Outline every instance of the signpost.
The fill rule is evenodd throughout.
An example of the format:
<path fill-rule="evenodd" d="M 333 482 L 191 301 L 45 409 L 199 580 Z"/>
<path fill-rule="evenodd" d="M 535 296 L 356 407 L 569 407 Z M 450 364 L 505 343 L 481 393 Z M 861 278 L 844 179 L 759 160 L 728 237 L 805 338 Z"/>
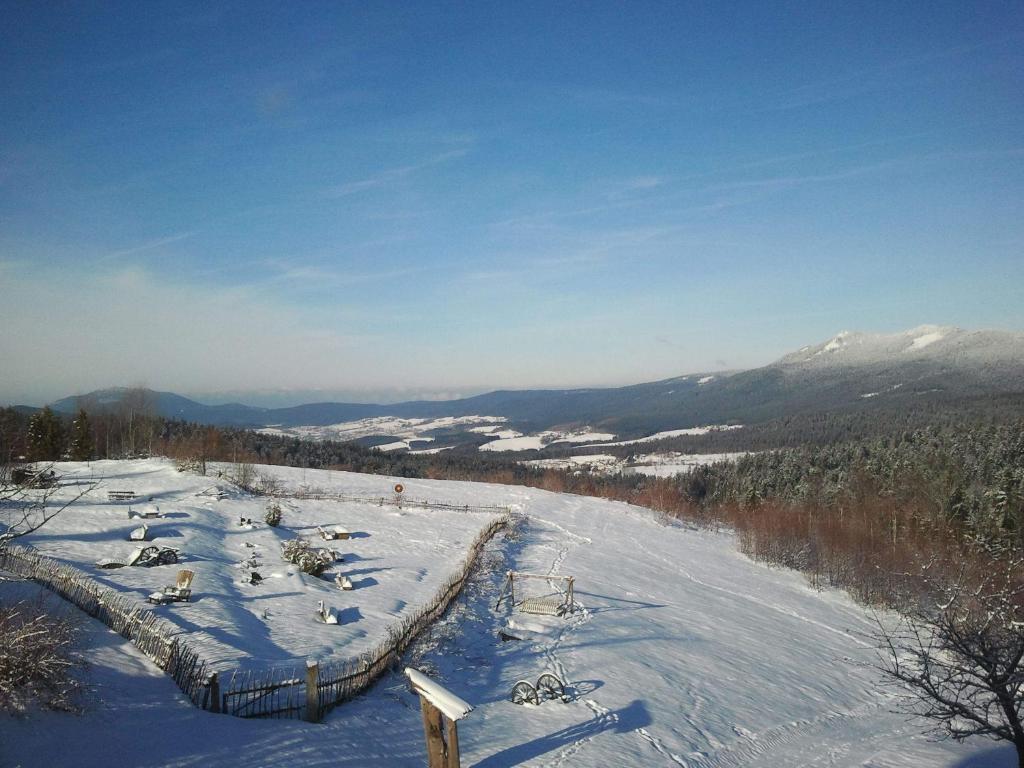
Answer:
<path fill-rule="evenodd" d="M 457 721 L 465 717 L 473 708 L 472 706 L 420 672 L 411 668 L 405 668 L 405 674 L 421 700 L 421 710 L 425 734 L 429 768 L 460 768 L 460 761 L 457 728 Z"/>

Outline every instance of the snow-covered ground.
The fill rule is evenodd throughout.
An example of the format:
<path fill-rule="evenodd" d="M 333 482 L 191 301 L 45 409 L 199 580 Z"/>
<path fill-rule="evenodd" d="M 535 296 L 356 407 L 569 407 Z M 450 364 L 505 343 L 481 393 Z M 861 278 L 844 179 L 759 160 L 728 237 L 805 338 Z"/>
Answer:
<path fill-rule="evenodd" d="M 485 565 L 456 607 L 424 642 L 417 662 L 451 691 L 477 707 L 458 727 L 464 764 L 488 768 L 503 766 L 869 766 L 876 768 L 903 766 L 1014 766 L 1013 751 L 987 742 L 932 743 L 919 734 L 917 724 L 891 711 L 893 699 L 877 691 L 869 641 L 870 616 L 841 593 L 813 591 L 797 573 L 760 566 L 737 553 L 731 535 L 666 524 L 649 511 L 614 502 L 518 487 L 403 479 L 408 495 L 460 503 L 509 505 L 528 516 L 519 536 L 494 541 L 485 554 Z M 368 693 L 333 711 L 322 726 L 288 721 L 250 721 L 199 712 L 188 705 L 171 683 L 117 636 L 90 621 L 86 638 L 99 699 L 83 717 L 39 713 L 23 720 L 3 719 L 0 763 L 29 766 L 202 766 L 244 762 L 248 766 L 421 766 L 425 761 L 418 704 L 397 673 L 384 679 Z M 565 619 L 530 617 L 493 607 L 505 569 L 574 575 L 578 610 Z M 534 680 L 548 670 L 567 680 L 569 701 L 517 707 L 507 699 L 516 680 Z M 357 491 L 390 487 L 393 479 L 307 471 L 307 482 Z M 500 642 L 496 632 L 512 623 L 527 640 Z M 240 642 L 247 639 L 224 614 L 222 632 Z"/>
<path fill-rule="evenodd" d="M 192 601 L 152 609 L 189 632 L 189 643 L 211 664 L 223 668 L 263 667 L 308 658 L 351 657 L 378 644 L 390 624 L 429 601 L 456 568 L 479 531 L 493 518 L 493 514 L 322 500 L 282 499 L 283 523 L 275 529 L 262 522 L 267 500 L 236 491 L 224 480 L 177 472 L 169 461 L 154 460 L 57 465 L 67 485 L 55 498 L 71 494 L 91 476 L 103 477 L 103 484 L 26 540 L 45 554 L 77 566 L 102 584 L 145 600 L 146 595 L 173 583 L 178 567 L 195 571 Z M 393 484 L 385 478 L 273 467 L 273 474 L 294 489 L 307 477 L 312 484 L 339 493 L 393 498 Z M 125 558 L 139 545 L 126 538 L 145 521 L 149 526 L 149 542 L 182 550 L 180 565 L 99 570 L 93 563 L 105 557 Z M 281 542 L 302 535 L 315 545 L 333 548 L 344 557 L 321 578 L 309 576 L 281 558 Z M 107 490 L 132 490 L 159 507 L 162 518 L 146 521 L 128 518 L 129 503 L 107 501 Z M 315 622 L 314 612 L 320 599 L 337 611 L 342 622 L 336 626 Z M 317 534 L 317 525 L 327 528 L 340 525 L 352 532 L 349 540 L 325 542 Z M 337 573 L 348 575 L 356 589 L 342 592 L 332 581 Z M 253 570 L 264 579 L 256 585 L 245 582 Z M 211 465 L 211 471 L 230 471 L 230 465 Z M 229 492 L 223 499 L 210 494 L 216 490 Z M 243 517 L 253 524 L 238 525 Z"/>
<path fill-rule="evenodd" d="M 603 447 L 641 444 L 681 436 L 696 436 L 705 435 L 711 432 L 726 431 L 741 429 L 743 425 L 708 425 L 710 426 L 693 427 L 659 432 L 642 438 L 612 442 L 597 443 L 583 447 Z"/>
<path fill-rule="evenodd" d="M 676 474 L 689 471 L 695 467 L 725 461 L 734 461 L 747 453 L 738 452 L 711 454 L 685 454 L 670 452 L 650 454 L 637 457 L 636 461 L 625 468 L 626 472 L 657 477 L 670 477 Z"/>
<path fill-rule="evenodd" d="M 487 433 L 499 439 L 480 445 L 479 450 L 488 451 L 511 451 L 538 450 L 561 443 L 585 443 L 593 441 L 601 441 L 614 439 L 615 435 L 611 433 L 594 432 L 585 427 L 576 431 L 547 430 L 531 435 L 527 435 L 511 430 L 494 431 Z"/>
<path fill-rule="evenodd" d="M 624 465 L 624 461 L 613 455 L 607 454 L 590 454 L 558 458 L 529 460 L 522 463 L 528 466 L 553 469 L 572 470 L 585 467 L 592 471 L 604 474 L 613 474 L 620 471 Z"/>
<path fill-rule="evenodd" d="M 291 427 L 269 426 L 256 431 L 268 434 L 295 437 L 311 440 L 335 440 L 342 441 L 374 436 L 393 436 L 407 442 L 432 441 L 429 432 L 483 424 L 488 429 L 497 429 L 508 419 L 500 416 L 487 416 L 472 415 L 457 417 L 444 417 L 435 419 L 413 418 L 403 418 L 388 416 L 376 417 L 324 426 L 301 426 Z M 468 431 L 479 431 L 479 428 L 469 428 Z"/>
<path fill-rule="evenodd" d="M 478 448 L 485 451 L 512 451 L 535 450 L 558 443 L 581 443 L 612 440 L 615 434 L 592 431 L 588 427 L 572 430 L 546 430 L 530 435 L 506 427 L 507 418 L 499 416 L 474 416 L 425 419 L 389 417 L 376 417 L 324 426 L 266 427 L 256 431 L 268 434 L 294 437 L 310 440 L 352 440 L 369 437 L 395 437 L 394 441 L 375 446 L 383 451 L 408 450 L 418 453 L 427 453 L 437 449 L 425 449 L 416 443 L 428 443 L 435 440 L 432 432 L 462 428 L 469 433 L 484 435 L 494 439 Z"/>

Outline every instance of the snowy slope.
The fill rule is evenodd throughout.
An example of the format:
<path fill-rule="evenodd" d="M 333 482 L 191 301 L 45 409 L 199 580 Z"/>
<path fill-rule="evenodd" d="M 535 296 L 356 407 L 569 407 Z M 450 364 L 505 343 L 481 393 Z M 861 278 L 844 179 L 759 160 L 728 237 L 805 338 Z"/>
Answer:
<path fill-rule="evenodd" d="M 970 331 L 952 326 L 923 325 L 903 332 L 888 334 L 843 331 L 824 343 L 803 348 L 782 358 L 773 365 L 790 368 L 817 369 L 836 366 L 845 367 L 885 364 L 898 365 L 913 360 L 923 360 L 955 366 L 973 363 L 979 366 L 1007 360 L 1021 361 L 1024 357 L 1024 334 L 995 331 Z"/>
<path fill-rule="evenodd" d="M 619 503 L 515 487 L 403 479 L 411 495 L 458 503 L 511 504 L 529 517 L 520 536 L 497 542 L 486 552 L 489 566 L 427 643 L 418 663 L 476 709 L 459 727 L 464 766 L 606 766 L 1011 766 L 1013 753 L 983 741 L 962 745 L 928 742 L 904 716 L 891 714 L 892 700 L 876 691 L 874 673 L 862 665 L 872 654 L 861 634 L 871 628 L 870 616 L 840 593 L 815 593 L 796 573 L 765 568 L 736 553 L 732 536 L 661 523 L 651 512 Z M 245 764 L 249 766 L 421 766 L 424 762 L 420 719 L 415 700 L 398 674 L 383 680 L 369 693 L 334 711 L 321 727 L 286 721 L 244 722 L 189 709 L 171 685 L 109 633 L 94 628 L 89 641 L 100 647 L 95 674 L 110 698 L 82 718 L 42 715 L 23 721 L 0 721 L 4 736 L 1 759 L 12 764 L 97 766 Z M 493 609 L 502 572 L 507 569 L 575 575 L 579 609 L 568 620 L 530 617 Z M 554 670 L 569 682 L 570 702 L 516 707 L 506 697 L 516 679 L 534 680 L 545 670 Z M 310 482 L 367 491 L 389 486 L 388 478 L 307 472 Z M 512 623 L 527 640 L 500 643 L 495 632 Z M 62 746 L 88 739 L 89 747 L 70 758 Z"/>

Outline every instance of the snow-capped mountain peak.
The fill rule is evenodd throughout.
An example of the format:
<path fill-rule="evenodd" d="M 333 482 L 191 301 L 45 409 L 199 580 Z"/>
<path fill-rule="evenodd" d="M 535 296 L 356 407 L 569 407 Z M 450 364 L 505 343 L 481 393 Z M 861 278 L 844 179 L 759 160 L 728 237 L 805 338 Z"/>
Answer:
<path fill-rule="evenodd" d="M 905 331 L 891 334 L 843 331 L 825 342 L 803 348 L 780 359 L 775 365 L 788 368 L 815 368 L 842 366 L 859 366 L 913 359 L 940 361 L 948 358 L 962 365 L 969 356 L 983 363 L 989 359 L 1020 358 L 1024 349 L 1024 334 L 995 331 L 966 331 L 955 326 L 922 325 Z"/>
<path fill-rule="evenodd" d="M 962 332 L 962 329 L 951 326 L 923 325 L 908 331 L 904 334 L 911 338 L 910 344 L 905 351 L 911 351 L 921 349 L 941 340 L 954 333 Z"/>
<path fill-rule="evenodd" d="M 849 345 L 856 335 L 852 332 L 848 331 L 842 331 L 829 341 L 813 355 L 818 355 L 840 351 Z"/>

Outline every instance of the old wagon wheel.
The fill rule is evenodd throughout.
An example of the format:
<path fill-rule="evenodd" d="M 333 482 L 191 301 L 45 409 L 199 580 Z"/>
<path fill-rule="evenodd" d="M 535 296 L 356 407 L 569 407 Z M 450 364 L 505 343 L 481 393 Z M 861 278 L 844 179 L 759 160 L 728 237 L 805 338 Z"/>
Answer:
<path fill-rule="evenodd" d="M 526 703 L 539 704 L 539 699 L 537 691 L 531 683 L 527 681 L 519 681 L 513 686 L 511 694 L 511 701 L 516 704 L 524 704 Z"/>
<path fill-rule="evenodd" d="M 144 548 L 141 552 L 138 558 L 137 563 L 144 566 L 150 566 L 158 562 L 159 554 L 159 547 L 152 545 Z"/>
<path fill-rule="evenodd" d="M 177 552 L 172 549 L 166 549 L 159 552 L 157 557 L 159 565 L 178 563 L 178 557 Z"/>
<path fill-rule="evenodd" d="M 565 699 L 565 694 L 564 686 L 557 676 L 551 673 L 545 672 L 538 679 L 536 685 L 536 690 L 540 699 Z"/>

